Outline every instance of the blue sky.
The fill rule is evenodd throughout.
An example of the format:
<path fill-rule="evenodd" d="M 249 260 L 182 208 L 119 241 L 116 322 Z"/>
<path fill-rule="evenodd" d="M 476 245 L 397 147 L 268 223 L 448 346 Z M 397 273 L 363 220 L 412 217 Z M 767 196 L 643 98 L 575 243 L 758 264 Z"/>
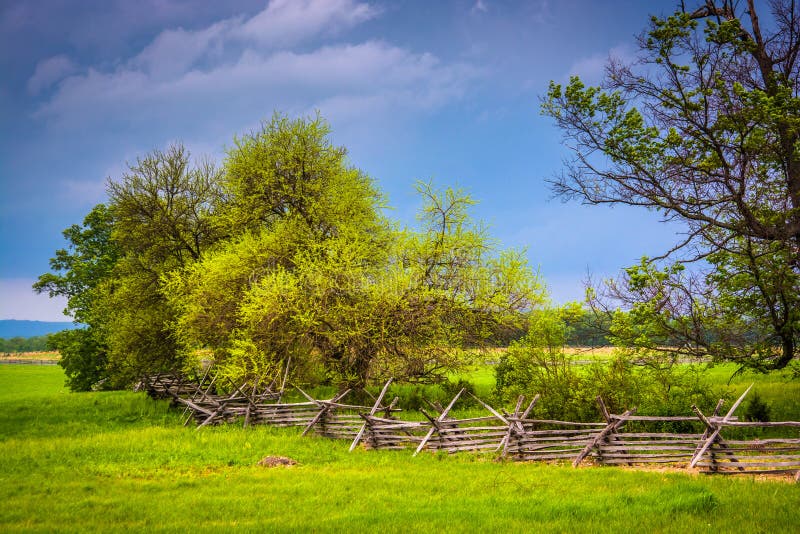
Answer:
<path fill-rule="evenodd" d="M 388 196 L 395 218 L 412 224 L 417 204 L 414 181 L 433 179 L 437 185 L 466 188 L 479 203 L 473 214 L 486 222 L 503 246 L 526 247 L 532 266 L 539 269 L 556 302 L 581 298 L 587 272 L 598 278 L 611 276 L 643 255 L 662 253 L 676 238 L 677 227 L 660 223 L 656 214 L 636 209 L 585 206 L 553 199 L 546 180 L 558 172 L 568 152 L 551 120 L 539 115 L 539 101 L 550 80 L 566 81 L 571 73 L 597 83 L 609 54 L 626 59 L 635 58 L 635 37 L 646 25 L 648 14 L 670 12 L 678 2 L 576 0 L 550 1 L 226 0 L 88 0 L 5 0 L 0 6 L 0 318 L 62 320 L 63 302 L 33 295 L 29 285 L 44 271 L 55 249 L 64 246 L 61 230 L 81 220 L 94 204 L 104 201 L 106 179 L 119 177 L 127 162 L 176 140 L 185 143 L 196 157 L 209 155 L 221 161 L 234 136 L 249 131 L 277 110 L 294 117 L 319 111 L 332 125 L 334 142 L 347 147 L 352 164 L 370 174 Z"/>

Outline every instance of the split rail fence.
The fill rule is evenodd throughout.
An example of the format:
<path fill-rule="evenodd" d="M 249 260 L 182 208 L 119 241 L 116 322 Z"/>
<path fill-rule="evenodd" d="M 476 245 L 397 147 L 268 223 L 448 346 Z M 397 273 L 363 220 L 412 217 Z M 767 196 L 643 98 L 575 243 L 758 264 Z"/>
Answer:
<path fill-rule="evenodd" d="M 341 392 L 326 400 L 316 399 L 296 387 L 306 402 L 283 403 L 288 372 L 280 384 L 247 383 L 238 385 L 228 384 L 227 394 L 218 393 L 216 379 L 207 374 L 200 379 L 189 379 L 169 373 L 144 377 L 137 387 L 155 398 L 170 399 L 175 406 L 184 407 L 185 425 L 194 420 L 198 428 L 241 420 L 246 425 L 297 426 L 321 436 L 352 441 L 351 451 L 360 444 L 371 449 L 414 449 L 414 456 L 425 450 L 453 453 L 465 451 L 491 451 L 503 458 L 522 461 L 571 461 L 574 467 L 587 462 L 604 465 L 651 465 L 696 468 L 705 473 L 738 474 L 795 473 L 795 479 L 800 480 L 800 422 L 740 422 L 734 413 L 750 390 L 745 391 L 724 415 L 720 415 L 723 399 L 709 416 L 693 405 L 694 416 L 638 416 L 633 408 L 621 414 L 611 414 L 601 398 L 597 399 L 604 422 L 575 422 L 532 418 L 531 414 L 540 397 L 536 395 L 523 411 L 525 398 L 520 396 L 512 413 L 498 411 L 477 397 L 468 393 L 487 412 L 484 417 L 454 418 L 449 415 L 466 390 L 461 390 L 446 407 L 431 403 L 432 411 L 419 410 L 426 420 L 403 420 L 396 417 L 398 398 L 387 404 L 382 403 L 392 381 L 387 382 L 372 406 L 344 403 L 351 390 Z M 770 428 L 776 427 L 798 429 L 784 433 L 791 436 L 765 439 L 742 437 L 741 429 Z M 664 431 L 665 426 L 682 429 L 678 431 Z"/>

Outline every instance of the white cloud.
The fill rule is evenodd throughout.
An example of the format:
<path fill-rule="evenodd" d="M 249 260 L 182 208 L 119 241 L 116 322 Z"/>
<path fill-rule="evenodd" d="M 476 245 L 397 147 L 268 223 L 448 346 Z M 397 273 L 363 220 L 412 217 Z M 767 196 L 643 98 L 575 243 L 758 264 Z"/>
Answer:
<path fill-rule="evenodd" d="M 76 71 L 77 67 L 71 59 L 62 54 L 40 61 L 36 66 L 34 73 L 28 81 L 27 86 L 29 93 L 33 94 L 37 94 Z"/>
<path fill-rule="evenodd" d="M 66 299 L 61 297 L 49 298 L 47 294 L 36 294 L 31 287 L 35 280 L 19 278 L 0 279 L 0 319 L 32 320 L 47 321 L 70 321 L 69 317 L 63 315 L 62 311 L 66 305 Z"/>
<path fill-rule="evenodd" d="M 351 0 L 272 0 L 265 9 L 248 20 L 235 30 L 235 34 L 242 38 L 248 39 L 264 45 L 275 46 L 286 46 L 295 44 L 303 39 L 320 34 L 330 34 L 350 28 L 376 17 L 379 13 L 379 9 L 364 3 L 357 3 Z"/>
<path fill-rule="evenodd" d="M 219 22 L 201 30 L 195 31 L 187 31 L 181 28 L 163 31 L 131 61 L 129 67 L 135 69 L 139 69 L 145 72 L 151 77 L 158 80 L 182 75 L 196 65 L 198 61 L 214 54 L 221 54 L 230 30 L 235 27 L 240 21 L 236 19 L 232 19 Z"/>
<path fill-rule="evenodd" d="M 319 112 L 336 126 L 337 138 L 368 143 L 393 130 L 420 113 L 427 113 L 460 98 L 482 72 L 467 63 L 446 63 L 432 54 L 416 52 L 381 41 L 348 42 L 328 37 L 377 16 L 378 9 L 356 0 L 307 0 L 292 2 L 273 0 L 256 16 L 227 18 L 196 30 L 167 29 L 129 57 L 117 59 L 113 68 L 90 67 L 61 81 L 34 113 L 34 117 L 46 123 L 49 138 L 72 141 L 77 151 L 88 150 L 81 142 L 88 134 L 103 137 L 103 157 L 94 168 L 58 189 L 65 202 L 89 206 L 103 199 L 103 178 L 119 176 L 125 167 L 109 168 L 174 140 L 218 148 L 203 151 L 216 155 L 233 133 L 248 131 L 277 110 L 293 116 Z"/>
<path fill-rule="evenodd" d="M 154 80 L 168 79 L 185 74 L 204 62 L 213 66 L 241 49 L 251 47 L 262 52 L 284 48 L 314 37 L 328 35 L 353 27 L 376 16 L 379 11 L 370 5 L 349 0 L 272 0 L 264 9 L 249 19 L 235 17 L 218 22 L 199 30 L 188 31 L 182 28 L 164 30 L 129 63 L 128 68 L 141 70 Z"/>
<path fill-rule="evenodd" d="M 57 123 L 90 128 L 93 124 L 108 127 L 116 122 L 127 127 L 138 124 L 150 127 L 168 122 L 185 125 L 190 122 L 192 130 L 223 120 L 237 128 L 244 116 L 266 117 L 275 109 L 322 107 L 323 102 L 348 101 L 353 108 L 361 101 L 366 108 L 373 108 L 377 100 L 382 101 L 385 109 L 403 110 L 428 109 L 463 94 L 468 82 L 480 73 L 466 64 L 446 65 L 429 53 L 418 54 L 380 41 L 326 46 L 302 53 L 289 50 L 266 51 L 247 47 L 232 59 L 219 54 L 219 60 L 201 69 L 193 64 L 201 57 L 208 58 L 208 49 L 219 45 L 219 24 L 204 31 L 189 35 L 178 32 L 161 35 L 133 60 L 114 72 L 103 72 L 93 69 L 63 81 L 51 99 L 39 108 L 35 116 Z M 184 53 L 173 51 L 168 42 L 194 43 L 207 49 Z M 168 135 L 180 136 L 180 132 L 168 131 Z"/>
<path fill-rule="evenodd" d="M 484 1 L 482 0 L 477 0 L 473 6 L 470 12 L 473 14 L 484 13 L 488 11 L 488 7 Z"/>

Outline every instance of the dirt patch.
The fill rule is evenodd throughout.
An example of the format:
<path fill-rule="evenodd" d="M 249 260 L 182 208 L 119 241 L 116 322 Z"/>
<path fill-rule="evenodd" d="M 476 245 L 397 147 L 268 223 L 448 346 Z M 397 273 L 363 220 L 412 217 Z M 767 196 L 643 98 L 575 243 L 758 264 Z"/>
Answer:
<path fill-rule="evenodd" d="M 264 467 L 292 466 L 297 464 L 298 462 L 292 459 L 287 457 L 277 456 L 266 456 L 259 461 L 257 465 Z"/>

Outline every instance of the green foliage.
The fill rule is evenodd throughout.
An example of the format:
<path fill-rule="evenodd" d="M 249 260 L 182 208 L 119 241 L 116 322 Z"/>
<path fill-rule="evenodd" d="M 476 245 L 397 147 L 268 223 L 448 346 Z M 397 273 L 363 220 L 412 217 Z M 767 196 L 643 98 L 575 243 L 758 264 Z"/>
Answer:
<path fill-rule="evenodd" d="M 614 298 L 628 308 L 628 312 L 616 311 L 610 314 L 609 340 L 616 345 L 645 355 L 656 350 L 670 350 L 676 355 L 687 354 L 696 358 L 738 362 L 743 368 L 765 371 L 778 365 L 786 350 L 781 341 L 791 340 L 800 314 L 799 297 L 781 289 L 792 285 L 797 275 L 766 265 L 774 259 L 768 252 L 761 252 L 744 266 L 742 257 L 719 251 L 708 256 L 707 261 L 715 268 L 701 277 L 687 272 L 681 263 L 662 268 L 644 257 L 639 265 L 628 268 L 621 280 L 609 282 L 607 287 Z M 764 316 L 764 292 L 781 292 L 780 301 L 772 300 L 773 313 L 781 313 L 786 339 L 774 330 L 770 316 Z M 599 307 L 596 300 L 592 305 Z"/>
<path fill-rule="evenodd" d="M 226 201 L 215 214 L 217 226 L 224 227 L 229 237 L 206 258 L 165 278 L 165 294 L 178 311 L 178 333 L 187 351 L 210 346 L 223 373 L 237 378 L 274 372 L 292 356 L 296 379 L 306 379 L 318 373 L 316 364 L 325 359 L 331 372 L 349 382 L 364 374 L 364 358 L 371 357 L 368 336 L 358 322 L 364 317 L 369 295 L 364 290 L 385 260 L 389 227 L 381 215 L 382 201 L 370 178 L 347 164 L 345 149 L 333 147 L 328 138 L 329 126 L 319 118 L 292 121 L 277 115 L 259 131 L 238 140 L 228 154 L 223 182 Z"/>
<path fill-rule="evenodd" d="M 108 341 L 103 335 L 103 328 L 109 319 L 99 303 L 108 296 L 108 287 L 122 252 L 112 238 L 113 224 L 113 215 L 107 206 L 100 204 L 93 208 L 84 220 L 82 226 L 74 225 L 62 232 L 69 244 L 67 249 L 59 249 L 50 261 L 51 269 L 62 274 L 48 273 L 42 274 L 32 288 L 39 293 L 48 292 L 50 296 L 67 296 L 67 307 L 64 313 L 72 315 L 77 322 L 87 325 L 84 329 L 60 332 L 49 337 L 49 347 L 58 351 L 62 357 L 60 364 L 65 370 L 68 384 L 74 391 L 85 391 L 108 376 L 106 368 L 108 361 Z"/>
<path fill-rule="evenodd" d="M 71 315 L 77 323 L 92 324 L 99 319 L 93 315 L 93 303 L 97 295 L 98 287 L 110 274 L 120 255 L 119 247 L 112 241 L 113 217 L 111 211 L 103 204 L 97 204 L 84 219 L 82 225 L 73 225 L 63 231 L 63 236 L 68 242 L 68 248 L 57 250 L 50 262 L 51 269 L 64 274 L 44 273 L 32 287 L 39 293 L 47 292 L 51 297 L 60 296 L 67 298 L 66 315 Z"/>
<path fill-rule="evenodd" d="M 61 357 L 58 363 L 64 370 L 66 377 L 66 382 L 72 391 L 88 391 L 92 389 L 104 389 L 110 386 L 108 382 L 107 359 L 107 350 L 92 327 L 81 329 L 65 330 L 51 335 L 49 341 L 50 347 L 59 351 Z"/>
<path fill-rule="evenodd" d="M 442 383 L 442 389 L 448 401 L 455 397 L 459 392 L 463 391 L 457 402 L 460 408 L 479 406 L 478 402 L 474 399 L 473 395 L 476 395 L 476 387 L 471 381 L 462 377 L 460 377 L 455 380 L 448 380 Z"/>
<path fill-rule="evenodd" d="M 162 277 L 200 258 L 219 237 L 212 219 L 215 207 L 220 201 L 219 172 L 211 162 L 203 161 L 191 166 L 189 153 L 180 145 L 172 145 L 165 151 L 156 150 L 132 164 L 118 181 L 109 181 L 108 190 L 114 221 L 112 239 L 121 252 L 111 276 L 103 286 L 104 293 L 93 302 L 104 319 L 102 335 L 108 346 L 108 367 L 115 383 L 130 384 L 141 374 L 180 368 L 182 361 L 177 338 L 172 330 L 177 312 L 162 294 Z"/>
<path fill-rule="evenodd" d="M 769 404 L 765 401 L 762 398 L 756 390 L 751 395 L 744 412 L 744 416 L 747 421 L 757 421 L 766 422 L 770 421 L 771 409 Z"/>
<path fill-rule="evenodd" d="M 330 139 L 330 125 L 318 116 L 312 119 L 292 120 L 276 113 L 269 122 L 263 123 L 261 129 L 234 140 L 234 146 L 228 150 L 222 183 L 226 198 L 226 206 L 218 215 L 220 224 L 228 235 L 238 235 L 248 231 L 257 233 L 263 228 L 270 228 L 277 222 L 291 220 L 299 242 L 309 239 L 321 240 L 335 235 L 342 226 L 359 229 L 365 238 L 371 230 L 379 230 L 383 222 L 376 212 L 385 202 L 370 177 L 347 163 L 345 148 L 334 146 Z"/>
<path fill-rule="evenodd" d="M 522 394 L 530 398 L 537 394 L 541 395 L 534 412 L 545 418 L 573 421 L 597 421 L 600 414 L 596 398 L 601 396 L 609 410 L 617 414 L 636 406 L 640 415 L 690 415 L 691 404 L 706 407 L 712 406 L 723 394 L 706 381 L 697 367 L 676 365 L 669 354 L 632 352 L 619 351 L 608 362 L 597 362 L 583 366 L 575 365 L 563 349 L 568 334 L 564 316 L 570 312 L 562 309 L 542 311 L 532 314 L 528 335 L 519 341 L 512 343 L 496 368 L 496 395 L 500 401 L 508 402 Z"/>
<path fill-rule="evenodd" d="M 201 161 L 192 167 L 189 152 L 181 145 L 170 145 L 166 151 L 155 150 L 132 164 L 119 180 L 109 180 L 107 189 L 114 218 L 113 239 L 123 252 L 123 259 L 138 271 L 147 273 L 156 278 L 161 274 L 200 258 L 207 247 L 218 239 L 211 216 L 221 197 L 219 185 L 220 172 L 211 161 Z"/>
<path fill-rule="evenodd" d="M 798 31 L 799 9 L 797 2 L 778 0 L 771 3 L 774 25 L 760 25 L 757 5 L 708 1 L 692 12 L 678 12 L 668 18 L 654 17 L 642 37 L 638 56 L 631 66 L 618 61 L 610 63 L 602 87 L 588 87 L 576 76 L 565 86 L 551 83 L 541 111 L 554 120 L 575 152 L 565 172 L 553 182 L 557 194 L 597 204 L 615 203 L 646 207 L 686 226 L 686 237 L 665 254 L 679 261 L 670 266 L 647 261 L 630 269 L 617 281 L 610 281 L 592 302 L 596 310 L 631 309 L 631 317 L 618 317 L 615 338 L 621 345 L 650 349 L 669 340 L 681 354 L 734 361 L 759 370 L 783 369 L 797 356 L 800 339 L 800 247 L 800 100 L 796 82 L 800 74 Z M 680 271 L 681 262 L 698 262 L 690 274 Z"/>
<path fill-rule="evenodd" d="M 568 330 L 568 335 L 565 343 L 570 346 L 587 347 L 599 347 L 611 345 L 608 336 L 610 321 L 605 314 L 597 314 L 590 310 L 582 310 L 571 317 L 565 318 L 565 322 Z"/>

